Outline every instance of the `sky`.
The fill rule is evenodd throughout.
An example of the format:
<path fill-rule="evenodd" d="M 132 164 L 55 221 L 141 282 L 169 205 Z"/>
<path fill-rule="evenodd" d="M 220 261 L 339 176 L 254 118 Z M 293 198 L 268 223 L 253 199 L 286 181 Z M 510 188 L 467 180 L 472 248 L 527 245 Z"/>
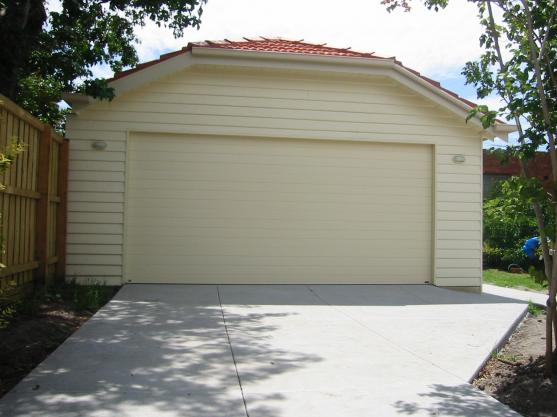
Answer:
<path fill-rule="evenodd" d="M 335 47 L 350 47 L 354 50 L 374 53 L 385 57 L 395 56 L 404 64 L 440 82 L 445 87 L 472 101 L 497 109 L 501 100 L 497 97 L 489 97 L 483 100 L 477 100 L 473 86 L 466 86 L 464 78 L 460 73 L 465 63 L 481 55 L 478 39 L 481 33 L 475 5 L 464 0 L 455 0 L 445 9 L 438 12 L 427 10 L 419 0 L 413 0 L 413 10 L 407 13 L 401 10 L 388 13 L 379 0 L 209 0 L 205 6 L 200 29 L 188 28 L 182 38 L 176 40 L 170 31 L 151 23 L 136 30 L 140 41 L 137 50 L 141 62 L 158 58 L 161 54 L 179 49 L 192 41 L 252 38 L 260 36 L 269 37 L 279 37 L 316 43 L 323 43 Z M 95 75 L 107 77 L 113 75 L 107 67 L 95 68 Z M 50 1 L 51 7 L 56 8 L 58 2 Z M 494 145 L 503 146 L 504 142 L 497 140 Z M 492 146 L 492 142 L 486 142 L 486 146 Z"/>

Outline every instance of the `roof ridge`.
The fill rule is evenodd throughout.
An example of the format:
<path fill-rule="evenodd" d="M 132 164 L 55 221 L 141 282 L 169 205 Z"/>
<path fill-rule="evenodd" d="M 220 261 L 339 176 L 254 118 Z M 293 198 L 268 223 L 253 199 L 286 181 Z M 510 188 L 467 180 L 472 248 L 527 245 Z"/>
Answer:
<path fill-rule="evenodd" d="M 250 50 L 249 45 L 253 45 L 255 50 L 263 50 L 263 48 L 259 49 L 255 48 L 258 44 L 273 43 L 287 43 L 310 47 L 317 49 L 312 52 L 304 51 L 298 51 L 293 53 L 307 53 L 318 54 L 318 49 L 328 50 L 332 52 L 335 51 L 347 53 L 355 57 L 365 57 L 384 58 L 375 55 L 375 51 L 368 52 L 353 50 L 351 46 L 339 47 L 328 45 L 326 42 L 322 43 L 315 43 L 307 41 L 304 38 L 300 39 L 292 39 L 280 37 L 270 37 L 260 35 L 254 38 L 245 36 L 238 40 L 232 40 L 228 38 L 224 38 L 223 40 L 208 40 L 192 42 L 189 45 L 200 47 L 207 46 L 211 46 L 220 47 L 224 45 L 232 45 L 240 47 L 245 46 L 247 47 L 242 49 Z M 280 52 L 278 51 L 268 50 L 271 52 Z M 279 51 L 282 52 L 293 52 L 291 51 Z"/>

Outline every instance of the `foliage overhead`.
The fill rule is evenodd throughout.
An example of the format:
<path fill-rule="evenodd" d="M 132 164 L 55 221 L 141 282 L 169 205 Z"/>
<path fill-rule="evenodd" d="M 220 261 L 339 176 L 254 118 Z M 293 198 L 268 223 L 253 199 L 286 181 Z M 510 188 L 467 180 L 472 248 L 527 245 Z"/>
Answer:
<path fill-rule="evenodd" d="M 61 98 L 61 93 L 78 91 L 97 97 L 110 99 L 113 95 L 112 89 L 108 87 L 106 80 L 93 77 L 92 68 L 97 65 L 106 64 L 115 72 L 139 63 L 135 47 L 138 41 L 134 29 L 151 21 L 171 29 L 175 37 L 180 37 L 188 26 L 199 27 L 205 0 L 177 0 L 165 1 L 141 0 L 61 0 L 59 8 L 49 10 L 51 2 L 40 0 L 4 0 L 0 5 L 0 43 L 4 46 L 0 63 L 0 93 L 21 105 L 45 122 L 60 126 L 64 119 L 64 112 L 57 105 Z"/>
<path fill-rule="evenodd" d="M 406 11 L 411 11 L 411 0 L 382 0 L 382 4 L 385 5 L 388 11 L 392 11 L 398 8 L 402 8 Z M 441 8 L 445 8 L 448 4 L 448 0 L 424 0 L 423 2 L 427 8 L 437 11 Z"/>

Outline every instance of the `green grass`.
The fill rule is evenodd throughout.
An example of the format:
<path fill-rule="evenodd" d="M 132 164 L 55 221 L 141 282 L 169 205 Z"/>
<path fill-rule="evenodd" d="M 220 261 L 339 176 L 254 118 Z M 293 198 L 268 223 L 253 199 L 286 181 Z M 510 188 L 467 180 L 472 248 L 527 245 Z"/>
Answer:
<path fill-rule="evenodd" d="M 487 283 L 503 287 L 523 289 L 530 289 L 530 290 L 543 292 L 547 291 L 546 287 L 534 281 L 534 279 L 528 274 L 523 274 L 511 273 L 495 269 L 488 269 L 483 271 L 483 279 L 485 283 Z"/>
<path fill-rule="evenodd" d="M 529 301 L 528 304 L 528 311 L 531 315 L 536 317 L 540 315 L 545 313 L 546 310 L 543 308 L 535 304 L 531 301 Z"/>
<path fill-rule="evenodd" d="M 515 364 L 523 358 L 524 357 L 520 354 L 516 355 L 506 354 L 499 351 L 496 351 L 491 354 L 492 358 L 500 360 L 507 363 Z"/>

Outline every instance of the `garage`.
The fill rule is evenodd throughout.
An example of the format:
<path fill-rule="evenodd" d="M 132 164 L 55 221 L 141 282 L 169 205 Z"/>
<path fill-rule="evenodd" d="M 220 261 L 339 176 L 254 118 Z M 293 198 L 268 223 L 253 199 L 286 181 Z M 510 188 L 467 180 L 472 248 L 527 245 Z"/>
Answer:
<path fill-rule="evenodd" d="M 73 107 L 65 131 L 70 140 L 68 202 L 67 275 L 80 282 L 129 283 L 244 284 L 427 284 L 480 291 L 482 283 L 482 140 L 487 138 L 506 137 L 515 127 L 500 122 L 485 130 L 479 118 L 466 119 L 474 104 L 391 58 L 304 42 L 262 38 L 254 39 L 193 42 L 180 50 L 116 74 L 109 84 L 116 96 L 111 101 L 75 94 L 64 97 Z"/>
<path fill-rule="evenodd" d="M 125 274 L 130 282 L 155 282 L 242 284 L 265 283 L 420 283 L 431 282 L 432 151 L 430 146 L 328 141 L 279 140 L 256 138 L 202 137 L 179 135 L 133 134 L 129 142 L 127 198 Z"/>

